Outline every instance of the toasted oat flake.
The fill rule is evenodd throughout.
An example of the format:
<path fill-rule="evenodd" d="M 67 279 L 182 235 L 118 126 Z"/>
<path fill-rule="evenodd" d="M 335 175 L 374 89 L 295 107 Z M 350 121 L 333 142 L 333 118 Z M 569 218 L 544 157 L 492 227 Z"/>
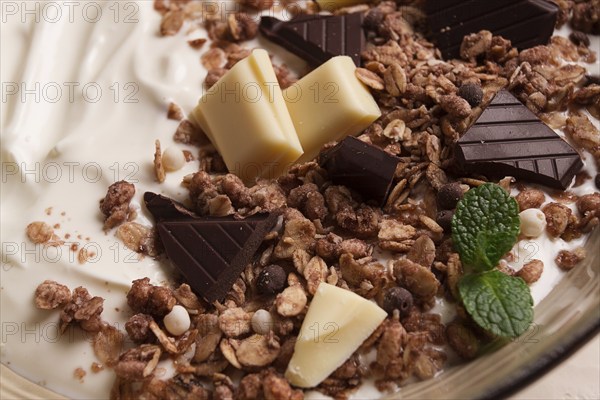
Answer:
<path fill-rule="evenodd" d="M 357 68 L 355 72 L 358 79 L 367 86 L 375 90 L 384 90 L 384 81 L 380 76 L 373 72 L 367 69 L 363 68 Z"/>
<path fill-rule="evenodd" d="M 160 141 L 156 139 L 155 143 L 154 164 L 154 170 L 157 181 L 160 183 L 164 182 L 166 175 L 164 167 L 162 161 L 162 154 Z"/>
<path fill-rule="evenodd" d="M 170 101 L 168 108 L 167 114 L 167 118 L 174 120 L 180 121 L 184 119 L 184 113 L 181 107 L 176 104 L 177 103 L 171 102 Z"/>

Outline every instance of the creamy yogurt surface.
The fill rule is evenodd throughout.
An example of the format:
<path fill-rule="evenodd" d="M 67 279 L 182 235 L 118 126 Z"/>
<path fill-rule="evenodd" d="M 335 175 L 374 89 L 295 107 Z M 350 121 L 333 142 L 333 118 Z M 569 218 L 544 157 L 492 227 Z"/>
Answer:
<path fill-rule="evenodd" d="M 7 55 L 2 57 L 2 173 L 1 215 L 2 257 L 2 363 L 31 380 L 72 398 L 90 398 L 107 397 L 113 380 L 112 372 L 90 373 L 94 357 L 90 340 L 74 330 L 59 338 L 57 314 L 41 312 L 32 305 L 36 285 L 46 279 L 56 280 L 70 287 L 85 286 L 95 295 L 106 298 L 103 316 L 122 329 L 127 317 L 125 295 L 133 279 L 147 276 L 157 283 L 165 280 L 167 271 L 151 258 L 140 259 L 116 240 L 114 231 L 104 234 L 98 203 L 112 182 L 123 179 L 136 183 L 137 193 L 131 204 L 139 210 L 144 191 L 154 189 L 176 198 L 185 197 L 180 184 L 182 176 L 198 169 L 197 161 L 188 163 L 183 170 L 168 174 L 165 184 L 155 184 L 152 161 L 154 139 L 159 139 L 165 147 L 173 145 L 172 136 L 178 122 L 166 119 L 166 106 L 172 98 L 188 112 L 197 102 L 205 73 L 199 61 L 199 54 L 180 37 L 159 38 L 160 15 L 153 10 L 151 2 L 94 2 L 84 10 L 85 2 L 69 14 L 65 4 L 54 3 L 63 16 L 54 21 L 50 4 L 37 2 L 39 15 L 22 14 L 21 2 L 15 15 L 9 15 L 3 3 L 2 48 Z M 67 243 L 57 248 L 34 246 L 25 235 L 25 226 L 35 219 L 61 225 L 54 232 Z M 68 246 L 75 241 L 96 255 L 82 265 Z M 81 385 L 72 375 L 77 367 L 88 372 Z M 9 94 L 14 86 L 17 93 Z"/>
<path fill-rule="evenodd" d="M 47 279 L 55 280 L 70 287 L 85 286 L 93 296 L 105 297 L 103 319 L 122 330 L 130 314 L 125 297 L 132 280 L 148 276 L 155 284 L 169 280 L 170 266 L 127 250 L 111 231 L 106 234 L 102 229 L 103 217 L 97 205 L 111 183 L 123 179 L 136 184 L 136 194 L 131 204 L 138 212 L 138 222 L 147 225 L 152 223 L 141 206 L 143 193 L 149 189 L 180 200 L 187 198 L 187 190 L 181 186 L 182 177 L 198 170 L 198 161 L 188 162 L 183 169 L 167 174 L 166 181 L 160 185 L 155 181 L 152 162 L 155 139 L 159 139 L 164 147 L 186 148 L 171 139 L 178 122 L 166 118 L 167 105 L 173 100 L 189 113 L 202 93 L 202 82 L 206 73 L 200 62 L 200 52 L 191 48 L 185 39 L 186 28 L 174 37 L 159 37 L 160 15 L 153 10 L 152 2 L 104 1 L 100 2 L 2 2 L 1 69 L 2 86 L 1 119 L 1 156 L 2 160 L 1 223 L 2 260 L 0 281 L 2 333 L 0 351 L 2 363 L 30 380 L 71 398 L 86 399 L 107 398 L 114 379 L 113 371 L 91 372 L 91 364 L 96 361 L 89 336 L 72 327 L 61 337 L 58 332 L 58 313 L 35 309 L 32 296 L 38 284 Z M 531 287 L 536 304 L 552 289 L 562 274 L 552 261 L 558 249 L 580 246 L 583 239 L 569 243 L 543 237 L 522 245 L 520 261 L 534 258 L 543 259 L 545 266 L 541 280 Z M 26 225 L 34 221 L 43 221 L 55 226 L 55 233 L 66 243 L 58 248 L 31 244 L 25 234 Z M 288 64 L 297 64 L 297 71 L 302 73 L 302 63 L 286 52 L 276 50 Z M 77 252 L 70 249 L 73 244 L 88 250 L 89 260 L 80 264 Z M 377 392 L 366 383 L 356 397 L 373 397 Z M 589 154 L 584 161 L 592 177 L 596 172 Z M 81 382 L 72 375 L 78 367 L 87 373 Z M 260 40 L 247 44 L 271 49 L 275 47 Z M 589 181 L 584 186 L 575 190 L 590 193 L 593 183 Z M 189 37 L 205 37 L 205 32 L 191 32 Z M 434 311 L 442 311 L 447 307 L 440 303 Z M 592 46 L 600 47 L 597 37 Z M 589 67 L 598 71 L 599 63 Z M 188 148 L 195 155 L 198 149 Z"/>

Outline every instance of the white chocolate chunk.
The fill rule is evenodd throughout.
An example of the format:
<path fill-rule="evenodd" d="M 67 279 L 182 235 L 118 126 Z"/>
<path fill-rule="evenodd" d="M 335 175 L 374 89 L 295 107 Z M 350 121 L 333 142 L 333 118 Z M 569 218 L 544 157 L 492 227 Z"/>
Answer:
<path fill-rule="evenodd" d="M 187 331 L 190 327 L 191 323 L 189 314 L 185 308 L 179 305 L 175 305 L 169 313 L 165 316 L 163 320 L 165 327 L 169 333 L 175 336 L 181 335 Z"/>
<path fill-rule="evenodd" d="M 305 154 L 300 158 L 299 162 L 308 161 L 318 155 L 322 146 L 331 141 L 339 140 L 349 135 L 356 135 L 366 128 L 382 114 L 379 107 L 366 86 L 361 83 L 355 75 L 356 67 L 351 58 L 346 56 L 339 56 L 331 59 L 313 71 L 285 90 L 283 94 Z"/>
<path fill-rule="evenodd" d="M 175 147 L 169 147 L 163 152 L 162 156 L 162 160 L 165 170 L 170 171 L 176 171 L 180 169 L 185 165 L 186 161 L 184 153 L 179 149 Z"/>
<path fill-rule="evenodd" d="M 273 327 L 274 322 L 271 314 L 267 311 L 263 309 L 258 309 L 253 315 L 251 321 L 251 325 L 254 332 L 263 335 L 267 335 Z"/>
<path fill-rule="evenodd" d="M 350 291 L 322 282 L 317 289 L 301 327 L 294 349 L 294 353 L 286 370 L 285 377 L 295 386 L 305 388 L 313 387 L 319 384 L 347 360 L 380 324 L 388 314 L 374 303 Z"/>
<path fill-rule="evenodd" d="M 222 156 L 230 172 L 234 173 L 251 185 L 256 178 L 275 178 L 285 171 L 303 153 L 267 51 L 257 48 L 246 58 L 240 61 L 230 70 L 202 97 L 190 116 L 190 120 L 197 123 L 210 139 Z"/>
<path fill-rule="evenodd" d="M 532 208 L 523 211 L 519 213 L 520 223 L 520 229 L 521 233 L 527 237 L 536 238 L 540 236 L 543 232 L 547 224 L 546 220 L 545 215 L 540 209 Z"/>
<path fill-rule="evenodd" d="M 369 0 L 315 0 L 318 4 L 321 10 L 332 11 L 339 8 L 346 7 L 362 3 L 369 3 Z"/>

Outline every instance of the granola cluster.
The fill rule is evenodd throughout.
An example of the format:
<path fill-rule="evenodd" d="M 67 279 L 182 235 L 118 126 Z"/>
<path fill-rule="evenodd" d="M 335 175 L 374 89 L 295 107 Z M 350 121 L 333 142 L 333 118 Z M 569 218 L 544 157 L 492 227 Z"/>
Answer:
<path fill-rule="evenodd" d="M 259 180 L 249 188 L 236 175 L 228 173 L 219 154 L 206 145 L 199 150 L 200 170 L 183 178 L 193 210 L 200 216 L 249 216 L 262 211 L 282 210 L 282 223 L 265 239 L 254 262 L 247 267 L 222 302 L 209 304 L 197 297 L 186 283 L 175 288 L 153 285 L 148 278 L 134 281 L 126 299 L 133 313 L 124 328 L 135 347 L 124 349 L 124 335 L 101 320 L 103 300 L 78 287 L 72 293 L 65 286 L 47 280 L 36 290 L 35 304 L 42 309 L 61 308 L 61 330 L 72 322 L 93 333 L 96 356 L 117 375 L 111 398 L 212 399 L 302 399 L 303 392 L 290 386 L 283 374 L 291 357 L 299 330 L 319 283 L 324 282 L 350 290 L 377 303 L 390 315 L 349 359 L 315 389 L 338 399 L 344 399 L 367 378 L 374 378 L 380 391 L 392 390 L 411 381 L 431 378 L 444 368 L 450 350 L 464 359 L 472 359 L 490 338 L 470 318 L 460 304 L 457 286 L 463 272 L 460 258 L 451 245 L 450 224 L 455 207 L 466 191 L 487 181 L 483 176 L 459 176 L 452 166 L 454 144 L 465 133 L 499 89 L 506 87 L 551 127 L 564 130 L 571 141 L 592 154 L 600 165 L 600 133 L 581 109 L 600 117 L 600 83 L 573 61 L 593 62 L 596 56 L 583 32 L 598 33 L 597 1 L 575 2 L 559 0 L 562 24 L 568 20 L 580 31 L 569 40 L 555 36 L 550 44 L 518 52 L 508 40 L 484 31 L 464 37 L 460 60 L 442 61 L 438 50 L 420 34 L 425 18 L 420 1 L 388 1 L 339 9 L 336 13 L 364 11 L 369 44 L 362 55 L 363 65 L 355 75 L 372 90 L 383 115 L 358 138 L 399 157 L 393 189 L 382 208 L 347 187 L 335 185 L 316 161 L 297 165 L 276 180 Z M 224 16 L 209 13 L 196 1 L 155 0 L 155 8 L 162 14 L 161 35 L 174 35 L 184 27 L 205 26 L 212 43 L 200 58 L 208 73 L 204 82 L 208 88 L 251 51 L 241 44 L 257 35 L 256 19 L 241 11 Z M 507 190 L 516 189 L 520 210 L 542 209 L 548 235 L 570 241 L 591 231 L 600 221 L 600 195 L 553 194 L 549 203 L 541 190 L 526 187 L 508 176 L 498 183 Z M 101 206 L 107 230 L 118 225 L 117 235 L 130 249 L 157 257 L 161 251 L 153 230 L 131 221 L 129 203 L 136 189 L 130 183 L 118 182 L 111 186 Z M 173 140 L 188 144 L 207 144 L 206 137 L 171 104 L 168 117 L 181 121 Z M 171 334 L 163 321 L 176 305 L 186 308 L 191 327 L 179 336 Z M 504 273 L 521 276 L 528 285 L 537 281 L 545 269 L 541 260 L 530 260 L 518 273 L 505 264 L 497 266 Z M 585 259 L 584 250 L 559 251 L 555 262 L 567 271 Z M 446 325 L 439 314 L 431 312 L 438 297 L 455 303 L 458 315 Z M 41 243 L 49 240 L 53 232 L 39 223 L 30 227 L 31 236 Z M 175 375 L 165 378 L 157 372 L 160 360 L 174 359 Z M 241 1 L 248 12 L 272 7 L 270 0 Z M 275 68 L 282 88 L 295 82 L 285 66 Z M 189 42 L 195 48 L 204 48 L 205 40 Z M 238 381 L 231 378 L 233 369 L 240 371 Z M 372 362 L 365 361 L 367 352 L 376 355 Z M 296 11 L 311 14 L 313 6 Z M 391 260 L 386 263 L 379 261 L 381 253 Z"/>

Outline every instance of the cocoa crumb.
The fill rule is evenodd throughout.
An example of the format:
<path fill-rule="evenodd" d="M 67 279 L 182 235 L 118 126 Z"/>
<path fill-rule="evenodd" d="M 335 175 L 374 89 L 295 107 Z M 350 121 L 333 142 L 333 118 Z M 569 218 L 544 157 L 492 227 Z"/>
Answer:
<path fill-rule="evenodd" d="M 229 30 L 229 34 L 233 41 L 244 41 L 249 40 L 253 38 L 257 35 L 258 31 L 258 25 L 254 18 L 244 13 L 236 13 L 234 14 L 229 14 L 227 21 L 227 25 Z"/>
<path fill-rule="evenodd" d="M 525 264 L 516 274 L 516 276 L 521 277 L 529 286 L 539 280 L 543 271 L 544 263 L 540 260 L 534 259 Z"/>
<path fill-rule="evenodd" d="M 72 322 L 78 323 L 83 330 L 91 332 L 98 332 L 102 327 L 101 314 L 103 310 L 104 299 L 98 296 L 92 297 L 86 289 L 82 287 L 76 287 L 72 293 L 71 299 L 64 307 L 60 315 L 60 332 L 64 333 L 68 325 Z"/>
<path fill-rule="evenodd" d="M 83 248 L 80 248 L 77 254 L 77 257 L 79 264 L 85 264 L 91 258 L 95 256 L 95 253 L 94 253 L 90 251 L 85 247 L 81 247 Z"/>
<path fill-rule="evenodd" d="M 286 399 L 295 400 L 303 398 L 302 392 L 292 389 L 288 381 L 282 376 L 276 373 L 272 370 L 268 370 L 263 379 L 263 393 L 266 400 L 288 400 Z"/>
<path fill-rule="evenodd" d="M 492 33 L 484 30 L 478 33 L 472 34 L 465 36 L 461 45 L 460 50 L 460 55 L 462 59 L 467 60 L 471 62 L 476 62 L 478 58 L 483 56 L 490 50 L 492 43 Z"/>
<path fill-rule="evenodd" d="M 168 108 L 167 114 L 167 118 L 173 120 L 182 121 L 184 118 L 184 113 L 182 109 L 182 108 L 175 103 L 174 102 L 170 102 Z"/>
<path fill-rule="evenodd" d="M 262 387 L 263 385 L 261 376 L 258 374 L 249 374 L 244 376 L 241 380 L 236 393 L 236 398 L 243 400 L 251 400 L 258 399 L 261 394 L 262 396 Z"/>
<path fill-rule="evenodd" d="M 134 280 L 130 290 L 127 294 L 127 302 L 131 309 L 137 312 L 149 314 L 155 316 L 161 317 L 170 312 L 176 301 L 171 289 L 164 287 L 151 285 L 149 277 L 141 279 Z"/>
<path fill-rule="evenodd" d="M 152 332 L 150 328 L 150 324 L 153 320 L 152 316 L 145 314 L 138 313 L 134 315 L 129 319 L 125 325 L 125 329 L 130 338 L 136 343 L 146 343 L 150 342 L 154 338 L 154 334 Z"/>
<path fill-rule="evenodd" d="M 208 89 L 209 89 L 214 86 L 214 84 L 218 82 L 218 80 L 222 78 L 227 72 L 228 71 L 224 68 L 215 68 L 208 70 L 208 71 L 205 78 L 204 79 L 204 86 Z"/>
<path fill-rule="evenodd" d="M 84 368 L 79 367 L 74 370 L 73 376 L 82 383 L 84 382 L 84 378 L 86 375 L 86 371 L 82 369 Z"/>
<path fill-rule="evenodd" d="M 177 34 L 180 30 L 183 25 L 185 19 L 184 14 L 181 10 L 173 10 L 166 12 L 163 16 L 160 28 L 160 34 L 163 36 L 172 36 Z"/>
<path fill-rule="evenodd" d="M 585 259 L 586 255 L 585 249 L 581 248 L 578 248 L 573 251 L 564 250 L 560 250 L 555 260 L 558 266 L 562 269 L 567 271 L 572 269 Z"/>
<path fill-rule="evenodd" d="M 211 70 L 215 70 L 219 69 L 223 67 L 226 61 L 226 55 L 224 51 L 220 48 L 214 47 L 202 54 L 201 58 L 201 62 L 204 67 L 209 71 Z"/>
<path fill-rule="evenodd" d="M 98 373 L 104 370 L 105 368 L 103 365 L 97 362 L 93 362 L 90 368 L 93 373 Z"/>
<path fill-rule="evenodd" d="M 183 119 L 178 126 L 176 132 L 174 133 L 173 140 L 178 143 L 187 144 L 199 144 L 201 141 L 204 134 L 200 129 L 187 119 Z"/>
<path fill-rule="evenodd" d="M 598 0 L 592 0 L 585 2 L 576 2 L 573 6 L 573 12 L 571 22 L 572 27 L 582 32 L 596 35 L 600 34 L 600 5 Z"/>
<path fill-rule="evenodd" d="M 291 259 L 294 252 L 299 249 L 310 251 L 314 248 L 315 241 L 316 229 L 313 223 L 306 219 L 292 219 L 285 224 L 284 231 L 279 243 L 275 247 L 273 255 L 278 259 Z"/>
<path fill-rule="evenodd" d="M 303 185 L 292 189 L 289 194 L 287 200 L 288 205 L 298 209 L 310 220 L 320 219 L 321 220 L 327 216 L 328 211 L 325 205 L 325 200 L 323 196 L 319 191 L 317 186 L 313 183 L 307 183 Z"/>
<path fill-rule="evenodd" d="M 521 191 L 515 198 L 519 206 L 520 212 L 531 208 L 540 208 L 545 201 L 545 194 L 540 190 L 531 188 L 527 188 Z"/>
<path fill-rule="evenodd" d="M 465 325 L 457 321 L 453 321 L 446 327 L 446 334 L 450 345 L 456 352 L 459 356 L 465 359 L 472 359 L 476 357 L 480 347 L 480 343 L 477 337 L 472 330 Z"/>
<path fill-rule="evenodd" d="M 565 231 L 569 222 L 572 212 L 567 206 L 557 203 L 548 203 L 542 210 L 546 217 L 547 226 L 546 227 L 547 232 L 553 237 L 558 237 L 562 235 Z"/>
<path fill-rule="evenodd" d="M 125 181 L 119 181 L 109 186 L 107 193 L 104 199 L 100 201 L 100 209 L 105 216 L 104 227 L 105 231 L 115 227 L 128 220 L 131 211 L 130 210 L 129 204 L 135 193 L 135 186 L 132 184 Z"/>
<path fill-rule="evenodd" d="M 37 308 L 49 310 L 51 309 L 55 309 L 68 303 L 71 299 L 71 293 L 68 287 L 57 282 L 49 280 L 46 280 L 36 288 L 35 295 L 35 304 Z"/>
<path fill-rule="evenodd" d="M 28 237 L 33 243 L 40 244 L 47 243 L 52 239 L 54 235 L 54 231 L 52 227 L 46 223 L 40 221 L 36 221 L 29 224 L 26 229 L 26 233 Z"/>

